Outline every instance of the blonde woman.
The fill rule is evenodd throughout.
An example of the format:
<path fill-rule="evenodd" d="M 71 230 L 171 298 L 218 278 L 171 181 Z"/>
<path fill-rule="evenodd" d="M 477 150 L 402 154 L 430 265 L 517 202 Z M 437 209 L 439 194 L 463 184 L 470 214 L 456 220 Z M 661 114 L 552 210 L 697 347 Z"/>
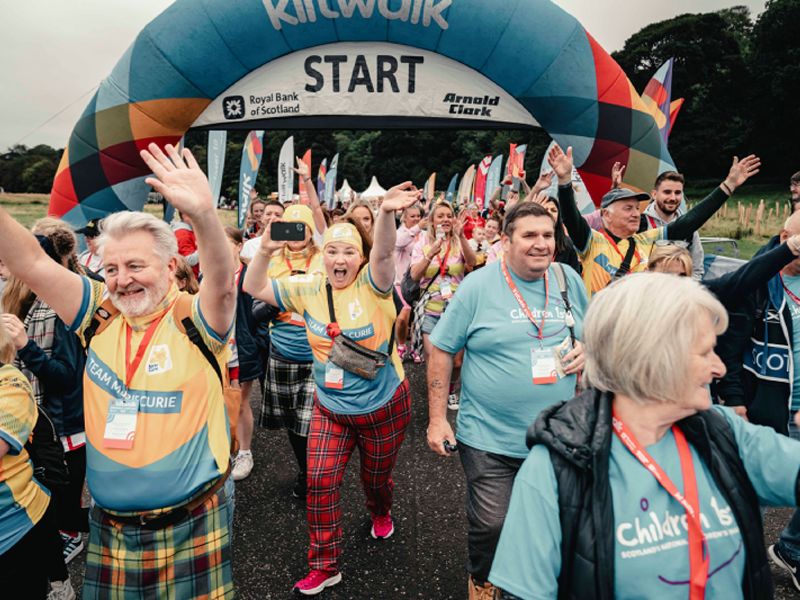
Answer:
<path fill-rule="evenodd" d="M 417 326 L 421 332 L 425 357 L 429 357 L 431 350 L 430 334 L 433 330 L 464 277 L 473 269 L 476 263 L 476 256 L 463 231 L 465 218 L 463 214 L 457 218 L 450 204 L 441 201 L 435 205 L 428 219 L 427 236 L 416 245 L 412 253 L 410 273 L 413 279 L 420 282 L 420 288 L 427 291 L 419 301 L 424 304 L 419 309 L 422 314 L 417 321 Z M 459 353 L 455 359 L 448 404 L 453 411 L 459 407 L 455 389 L 463 353 Z"/>
<path fill-rule="evenodd" d="M 371 238 L 373 235 L 373 231 L 375 219 L 373 210 L 370 204 L 366 201 L 360 199 L 351 203 L 345 215 L 345 220 L 351 218 L 356 221 L 358 221 L 364 230 Z"/>

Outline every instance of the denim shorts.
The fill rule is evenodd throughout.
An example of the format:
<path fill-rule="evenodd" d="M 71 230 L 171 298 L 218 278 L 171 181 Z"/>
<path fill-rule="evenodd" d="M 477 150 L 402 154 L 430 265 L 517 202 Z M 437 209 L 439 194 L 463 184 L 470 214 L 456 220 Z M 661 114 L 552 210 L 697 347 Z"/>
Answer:
<path fill-rule="evenodd" d="M 423 319 L 422 326 L 422 334 L 431 334 L 436 325 L 440 319 L 440 315 L 432 315 L 426 314 Z"/>

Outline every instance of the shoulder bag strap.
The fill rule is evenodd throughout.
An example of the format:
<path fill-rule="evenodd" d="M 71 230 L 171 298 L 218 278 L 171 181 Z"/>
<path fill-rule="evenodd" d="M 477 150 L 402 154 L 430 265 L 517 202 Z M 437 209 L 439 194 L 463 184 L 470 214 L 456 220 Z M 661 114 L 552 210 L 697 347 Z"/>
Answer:
<path fill-rule="evenodd" d="M 329 316 L 331 323 L 337 323 L 332 294 L 332 288 L 330 282 L 326 280 L 326 292 Z M 391 356 L 393 349 L 395 334 L 395 322 L 392 320 L 391 331 L 388 346 L 387 354 Z M 344 336 L 344 333 L 340 334 Z"/>

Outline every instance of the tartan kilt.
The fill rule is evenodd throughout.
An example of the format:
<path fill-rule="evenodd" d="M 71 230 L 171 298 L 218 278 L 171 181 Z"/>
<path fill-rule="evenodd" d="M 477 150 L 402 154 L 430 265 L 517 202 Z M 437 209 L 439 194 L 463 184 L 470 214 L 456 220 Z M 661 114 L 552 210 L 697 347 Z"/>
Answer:
<path fill-rule="evenodd" d="M 313 363 L 297 363 L 285 361 L 270 354 L 267 363 L 267 370 L 264 393 L 259 421 L 259 425 L 271 429 L 279 429 L 286 428 L 300 436 L 307 437 L 309 431 L 313 409 L 314 394 L 316 388 L 313 375 Z"/>
<path fill-rule="evenodd" d="M 224 486 L 182 521 L 162 529 L 150 530 L 134 525 L 115 523 L 95 506 L 90 510 L 90 532 L 83 595 L 84 600 L 95 599 L 123 600 L 144 598 L 178 600 L 197 598 L 225 599 L 234 597 L 230 519 L 232 508 Z"/>

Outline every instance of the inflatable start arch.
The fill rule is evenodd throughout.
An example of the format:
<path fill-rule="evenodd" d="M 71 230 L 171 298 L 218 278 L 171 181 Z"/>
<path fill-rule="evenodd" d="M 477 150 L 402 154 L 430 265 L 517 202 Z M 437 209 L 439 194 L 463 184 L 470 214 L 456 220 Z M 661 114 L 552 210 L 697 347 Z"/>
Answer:
<path fill-rule="evenodd" d="M 148 173 L 137 152 L 151 143 L 176 143 L 188 129 L 389 128 L 439 127 L 458 128 L 544 128 L 562 147 L 573 146 L 576 165 L 595 199 L 610 187 L 609 172 L 615 159 L 627 163 L 626 183 L 648 190 L 658 173 L 674 167 L 654 121 L 622 70 L 574 18 L 548 0 L 238 0 L 179 0 L 144 28 L 96 93 L 73 130 L 54 182 L 49 211 L 77 225 L 118 210 L 141 209 L 146 195 L 144 176 Z"/>

